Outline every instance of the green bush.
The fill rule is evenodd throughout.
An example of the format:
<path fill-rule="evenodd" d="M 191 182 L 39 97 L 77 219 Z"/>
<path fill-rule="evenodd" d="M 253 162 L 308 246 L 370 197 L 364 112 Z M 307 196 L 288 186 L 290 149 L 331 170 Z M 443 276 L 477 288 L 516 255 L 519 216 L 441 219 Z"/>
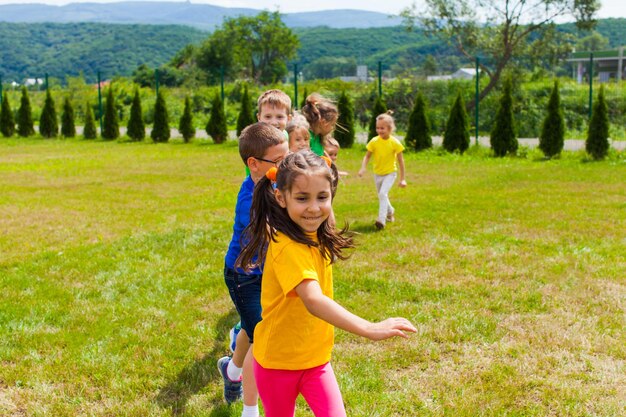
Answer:
<path fill-rule="evenodd" d="M 64 101 L 62 117 L 61 118 L 61 133 L 64 137 L 68 138 L 72 138 L 76 136 L 75 120 L 74 111 L 69 97 L 66 97 Z"/>
<path fill-rule="evenodd" d="M 2 99 L 2 104 L 0 108 L 0 131 L 4 137 L 11 137 L 15 132 L 15 122 L 14 117 L 9 101 L 6 91 Z"/>
<path fill-rule="evenodd" d="M 27 137 L 32 135 L 35 133 L 32 116 L 32 112 L 31 108 L 30 101 L 26 87 L 22 87 L 22 92 L 20 106 L 18 110 L 17 117 L 17 132 L 19 136 L 23 137 Z"/>
<path fill-rule="evenodd" d="M 102 138 L 108 140 L 113 140 L 119 138 L 119 129 L 118 114 L 116 109 L 116 105 L 112 86 L 109 86 L 107 97 L 105 105 L 103 121 L 103 130 L 101 133 Z"/>
<path fill-rule="evenodd" d="M 609 143 L 608 139 L 609 133 L 609 124 L 607 110 L 607 106 L 604 91 L 604 86 L 601 86 L 599 91 L 598 98 L 593 106 L 592 116 L 589 125 L 588 134 L 585 146 L 587 152 L 596 160 L 604 159 L 608 155 Z"/>
<path fill-rule="evenodd" d="M 163 95 L 162 89 L 158 92 L 154 109 L 154 121 L 153 128 L 151 133 L 151 137 L 154 142 L 168 142 L 170 135 L 170 130 L 168 118 L 168 114 L 167 107 Z"/>
<path fill-rule="evenodd" d="M 405 137 L 405 142 L 407 146 L 414 150 L 419 151 L 427 149 L 432 147 L 432 139 L 430 133 L 430 124 L 428 119 L 426 116 L 426 104 L 422 94 L 418 93 L 411 113 L 409 119 L 407 133 Z"/>
<path fill-rule="evenodd" d="M 249 97 L 248 88 L 245 84 L 243 93 L 241 97 L 241 105 L 239 114 L 237 119 L 236 136 L 239 137 L 244 128 L 254 123 L 255 123 L 254 116 L 252 110 L 252 104 Z"/>
<path fill-rule="evenodd" d="M 219 93 L 214 96 L 211 107 L 210 118 L 206 126 L 206 131 L 212 138 L 215 143 L 219 144 L 225 142 L 228 137 L 227 125 L 225 115 L 224 106 Z"/>
<path fill-rule="evenodd" d="M 495 122 L 490 137 L 490 143 L 495 155 L 499 157 L 503 157 L 508 153 L 514 154 L 518 148 L 518 142 L 515 129 L 515 122 L 513 114 L 512 99 L 511 89 L 512 89 L 511 79 L 507 78 L 504 82 L 503 90 L 500 100 L 500 105 L 497 112 Z"/>
<path fill-rule="evenodd" d="M 539 138 L 539 148 L 548 159 L 560 154 L 563 149 L 564 144 L 565 124 L 560 102 L 559 87 L 558 81 L 554 81 L 554 86 L 549 101 L 547 109 L 547 114 L 544 120 Z"/>
<path fill-rule="evenodd" d="M 84 122 L 83 135 L 84 139 L 97 139 L 97 129 L 95 123 L 94 114 L 91 106 L 88 101 L 85 106 Z"/>
<path fill-rule="evenodd" d="M 344 89 L 342 92 L 337 103 L 339 115 L 336 128 L 334 134 L 334 136 L 342 148 L 351 148 L 355 141 L 354 110 L 352 102 Z"/>
<path fill-rule="evenodd" d="M 193 124 L 193 115 L 191 109 L 191 102 L 188 96 L 185 99 L 185 105 L 183 114 L 180 119 L 179 124 L 179 131 L 183 137 L 185 144 L 195 137 L 196 130 Z"/>
<path fill-rule="evenodd" d="M 52 98 L 49 90 L 46 91 L 46 96 L 40 119 L 39 126 L 39 131 L 41 135 L 46 138 L 50 138 L 58 136 L 58 123 L 55 106 L 54 100 Z"/>
<path fill-rule="evenodd" d="M 462 154 L 468 149 L 470 141 L 469 136 L 469 130 L 468 117 L 466 111 L 465 106 L 461 92 L 459 92 L 450 113 L 444 134 L 443 141 L 443 148 L 449 152 L 453 152 L 457 150 Z"/>
<path fill-rule="evenodd" d="M 387 106 L 381 97 L 377 97 L 374 103 L 370 118 L 368 134 L 368 139 L 370 139 L 377 136 L 376 127 L 376 120 L 377 116 L 386 112 L 387 110 Z"/>
<path fill-rule="evenodd" d="M 134 141 L 143 141 L 146 135 L 145 126 L 143 119 L 143 115 L 142 110 L 140 97 L 138 88 L 135 88 L 134 96 L 132 102 L 130 110 L 130 116 L 127 127 L 127 135 Z"/>

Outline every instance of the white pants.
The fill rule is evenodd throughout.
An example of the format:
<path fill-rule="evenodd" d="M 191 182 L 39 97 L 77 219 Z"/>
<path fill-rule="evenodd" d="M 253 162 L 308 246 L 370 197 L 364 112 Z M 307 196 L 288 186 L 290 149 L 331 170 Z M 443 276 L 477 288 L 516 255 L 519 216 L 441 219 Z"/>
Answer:
<path fill-rule="evenodd" d="M 379 202 L 379 208 L 377 221 L 384 225 L 386 224 L 387 217 L 393 215 L 394 209 L 388 197 L 389 192 L 395 181 L 397 176 L 397 172 L 393 172 L 384 176 L 374 175 L 374 176 Z"/>

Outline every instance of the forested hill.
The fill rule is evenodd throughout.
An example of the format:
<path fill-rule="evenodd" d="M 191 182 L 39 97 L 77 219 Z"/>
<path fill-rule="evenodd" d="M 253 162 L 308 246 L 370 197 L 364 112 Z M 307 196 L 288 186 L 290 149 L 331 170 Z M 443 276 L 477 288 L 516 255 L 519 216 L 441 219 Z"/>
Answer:
<path fill-rule="evenodd" d="M 42 23 L 0 23 L 0 74 L 4 82 L 15 80 L 20 83 L 26 78 L 41 78 L 46 73 L 63 81 L 67 75 L 76 76 L 82 72 L 88 81 L 94 81 L 98 70 L 105 79 L 116 75 L 129 76 L 139 65 L 144 64 L 152 68 L 161 66 L 171 60 L 175 54 L 188 44 L 198 44 L 209 36 L 208 32 L 184 26 L 166 25 L 127 25 L 92 23 L 72 23 L 64 24 Z M 411 68 L 423 62 L 425 56 L 430 55 L 435 58 L 440 69 L 447 71 L 463 64 L 453 49 L 444 42 L 428 37 L 419 32 L 407 32 L 401 26 L 361 29 L 335 29 L 324 27 L 294 29 L 301 42 L 297 60 L 304 66 L 311 68 L 316 65 L 325 69 L 349 61 L 368 64 L 372 68 L 380 59 L 386 68 Z M 596 30 L 609 40 L 610 47 L 626 46 L 626 18 L 599 20 Z M 562 30 L 575 33 L 576 29 L 572 23 L 558 26 Z"/>
<path fill-rule="evenodd" d="M 144 63 L 151 67 L 157 67 L 168 61 L 180 50 L 188 44 L 196 44 L 207 37 L 208 33 L 185 26 L 165 25 L 127 25 L 84 23 L 56 24 L 52 23 L 0 23 L 0 74 L 5 82 L 15 80 L 21 83 L 24 78 L 43 78 L 45 73 L 64 80 L 66 75 L 75 76 L 82 72 L 89 81 L 95 80 L 97 71 L 101 71 L 103 78 L 109 78 L 116 75 L 130 75 L 135 68 Z"/>

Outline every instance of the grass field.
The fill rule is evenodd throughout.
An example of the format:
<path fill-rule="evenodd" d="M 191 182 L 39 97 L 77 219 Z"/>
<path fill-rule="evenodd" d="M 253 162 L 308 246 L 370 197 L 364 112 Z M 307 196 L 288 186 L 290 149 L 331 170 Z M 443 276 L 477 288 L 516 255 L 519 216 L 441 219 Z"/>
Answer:
<path fill-rule="evenodd" d="M 349 416 L 625 416 L 626 408 L 626 154 L 613 152 L 606 162 L 586 162 L 582 153 L 565 153 L 561 159 L 546 161 L 531 149 L 524 158 L 490 159 L 484 150 L 473 149 L 464 156 L 441 154 L 437 151 L 406 155 L 408 188 L 391 190 L 398 220 L 379 233 L 373 227 L 377 206 L 372 177 L 356 178 L 363 148 L 341 151 L 340 167 L 352 173 L 340 185 L 334 208 L 339 223 L 349 221 L 359 243 L 350 259 L 335 266 L 336 300 L 371 321 L 398 315 L 410 318 L 419 329 L 410 339 L 373 343 L 338 330 L 333 361 Z M 237 320 L 222 279 L 223 257 L 230 237 L 236 193 L 245 173 L 234 144 L 151 144 L 0 139 L 0 416 L 240 416 L 241 404 L 228 408 L 223 402 L 216 360 L 227 352 L 227 331 Z M 302 403 L 296 416 L 312 416 Z"/>

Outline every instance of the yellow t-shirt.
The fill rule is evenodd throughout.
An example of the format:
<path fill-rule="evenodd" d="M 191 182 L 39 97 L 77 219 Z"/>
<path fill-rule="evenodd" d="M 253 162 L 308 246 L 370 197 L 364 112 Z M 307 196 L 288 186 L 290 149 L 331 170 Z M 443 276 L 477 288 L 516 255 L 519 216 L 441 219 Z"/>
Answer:
<path fill-rule="evenodd" d="M 367 150 L 372 153 L 373 165 L 373 170 L 376 175 L 386 175 L 396 171 L 397 170 L 396 161 L 396 155 L 404 150 L 404 147 L 399 140 L 392 136 L 387 139 L 384 139 L 379 136 L 376 136 L 369 141 L 366 147 Z"/>
<path fill-rule="evenodd" d="M 334 342 L 334 326 L 312 315 L 307 309 L 295 291 L 295 287 L 306 279 L 318 280 L 323 293 L 332 299 L 333 295 L 332 268 L 329 261 L 322 256 L 319 249 L 295 242 L 279 232 L 276 242 L 270 241 L 266 257 L 262 281 L 261 301 L 262 311 L 262 320 L 255 328 L 253 351 L 254 357 L 261 366 L 270 369 L 299 370 L 312 368 L 329 362 Z"/>

